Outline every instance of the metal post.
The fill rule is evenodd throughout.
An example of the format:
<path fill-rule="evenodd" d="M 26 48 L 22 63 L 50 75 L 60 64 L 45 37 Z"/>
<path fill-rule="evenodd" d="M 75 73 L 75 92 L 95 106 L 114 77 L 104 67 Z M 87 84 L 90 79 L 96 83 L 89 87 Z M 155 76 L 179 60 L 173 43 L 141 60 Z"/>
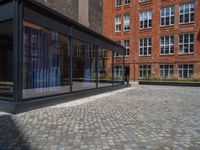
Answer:
<path fill-rule="evenodd" d="M 99 63 L 99 49 L 96 45 L 96 88 L 100 87 L 99 86 L 98 83 L 99 85 L 99 67 L 98 69 Z"/>
<path fill-rule="evenodd" d="M 123 51 L 123 84 L 125 80 L 125 51 Z"/>
<path fill-rule="evenodd" d="M 134 81 L 136 81 L 136 50 L 137 46 L 136 48 L 137 40 L 137 34 L 136 36 L 137 32 L 136 29 L 137 31 L 137 25 L 136 27 L 137 23 L 136 25 L 137 17 L 136 19 L 137 15 L 137 4 L 136 6 L 137 2 L 138 1 L 134 0 Z"/>
<path fill-rule="evenodd" d="M 72 45 L 72 41 L 73 27 L 71 27 L 71 35 L 69 37 L 69 45 L 70 59 L 70 76 L 69 74 L 70 80 L 70 92 L 72 92 L 73 80 L 72 81 L 73 75 L 73 69 L 72 62 L 73 64 L 72 60 L 73 62 L 72 58 L 73 60 L 72 56 L 73 58 L 72 52 L 73 50 Z"/>
<path fill-rule="evenodd" d="M 21 101 L 22 99 L 22 68 L 23 58 L 22 53 L 23 49 L 22 42 L 23 42 L 22 37 L 22 5 L 21 1 L 15 0 L 13 1 L 14 7 L 14 12 L 13 17 L 14 15 L 13 24 L 13 60 L 13 71 L 14 89 L 14 97 L 15 101 Z"/>
<path fill-rule="evenodd" d="M 112 85 L 114 85 L 114 50 L 112 50 Z"/>

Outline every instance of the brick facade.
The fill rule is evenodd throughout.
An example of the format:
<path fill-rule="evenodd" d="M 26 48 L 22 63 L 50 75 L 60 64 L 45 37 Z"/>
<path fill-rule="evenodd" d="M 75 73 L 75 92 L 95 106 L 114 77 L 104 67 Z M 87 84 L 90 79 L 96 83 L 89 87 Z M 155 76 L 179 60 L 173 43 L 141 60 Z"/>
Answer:
<path fill-rule="evenodd" d="M 130 0 L 130 5 L 124 6 L 124 0 L 121 0 L 122 4 L 118 7 L 115 7 L 115 0 L 110 0 L 108 1 L 104 1 L 104 18 L 103 31 L 104 35 L 116 41 L 121 40 L 130 39 L 130 53 L 129 57 L 126 57 L 126 66 L 130 66 L 130 77 L 133 81 L 134 77 L 139 80 L 139 65 L 143 65 L 146 64 L 151 65 L 151 76 L 160 76 L 160 64 L 173 64 L 173 69 L 174 75 L 178 75 L 178 64 L 194 64 L 193 74 L 197 74 L 200 75 L 200 1 L 198 0 L 150 0 L 146 2 L 139 2 L 139 0 Z M 195 21 L 191 23 L 183 24 L 179 24 L 179 8 L 180 4 L 188 3 L 191 2 L 195 2 Z M 191 54 L 179 54 L 179 35 L 185 33 L 194 33 L 194 52 Z M 160 9 L 169 6 L 175 6 L 175 21 L 174 25 L 162 27 L 160 25 Z M 160 36 L 174 35 L 174 53 L 171 55 L 160 55 Z M 140 12 L 144 11 L 147 10 L 152 10 L 152 28 L 148 29 L 140 29 Z M 152 51 L 150 56 L 139 56 L 140 43 L 140 39 L 147 37 L 151 38 L 152 42 Z M 130 13 L 130 32 L 123 32 L 123 14 Z M 115 32 L 115 15 L 121 15 L 121 20 L 122 28 L 121 32 Z M 135 50 L 136 64 L 134 66 L 134 52 Z M 134 37 L 136 39 L 136 43 L 134 46 Z M 133 70 L 135 66 L 135 71 Z"/>
<path fill-rule="evenodd" d="M 88 23 L 85 24 L 85 19 L 83 24 L 95 31 L 101 33 L 102 31 L 102 22 L 103 6 L 102 1 L 104 0 L 88 0 L 88 8 L 84 8 L 89 10 L 87 10 L 87 11 L 82 8 L 79 7 L 81 7 L 79 4 L 79 0 L 36 0 L 55 10 L 76 21 L 78 22 L 82 19 L 79 18 L 83 16 L 82 15 L 87 12 L 88 17 L 85 17 L 88 19 Z M 83 11 L 79 13 L 80 10 L 82 10 Z M 82 23 L 81 21 L 80 23 Z"/>

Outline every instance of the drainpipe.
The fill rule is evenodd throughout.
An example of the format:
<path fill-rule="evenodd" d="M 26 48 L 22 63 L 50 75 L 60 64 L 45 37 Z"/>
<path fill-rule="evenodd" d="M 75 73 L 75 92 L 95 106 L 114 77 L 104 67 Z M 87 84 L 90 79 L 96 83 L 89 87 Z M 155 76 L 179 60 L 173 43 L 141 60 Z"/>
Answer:
<path fill-rule="evenodd" d="M 137 28 L 136 24 L 137 18 L 136 19 L 137 15 L 137 7 L 136 3 L 137 5 L 137 0 L 134 0 L 134 5 L 133 3 L 134 7 L 133 6 L 134 10 L 134 81 L 136 81 L 136 50 L 137 46 L 136 48 L 137 41 L 136 32 L 137 34 L 136 30 Z"/>

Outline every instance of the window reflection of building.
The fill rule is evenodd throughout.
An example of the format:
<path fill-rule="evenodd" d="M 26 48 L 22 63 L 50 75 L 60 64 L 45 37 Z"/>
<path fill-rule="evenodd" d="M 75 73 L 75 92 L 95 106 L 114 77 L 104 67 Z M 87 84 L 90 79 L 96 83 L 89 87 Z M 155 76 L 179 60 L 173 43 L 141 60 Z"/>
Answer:
<path fill-rule="evenodd" d="M 52 92 L 52 94 L 63 92 L 61 89 L 54 89 L 63 86 L 67 86 L 62 88 L 65 92 L 69 92 L 69 87 L 67 87 L 69 85 L 69 69 L 67 57 L 68 56 L 67 51 L 68 46 L 67 41 L 68 43 L 67 37 L 54 31 L 49 30 L 40 26 L 26 22 L 24 22 L 24 68 L 23 74 L 24 78 L 23 83 L 24 89 L 35 89 L 34 91 L 28 90 L 24 90 L 23 96 L 27 99 L 29 91 L 31 91 L 31 95 L 38 96 L 42 96 L 50 93 L 48 92 Z"/>
<path fill-rule="evenodd" d="M 9 21 L 0 22 L 0 96 L 8 97 L 12 97 L 13 95 L 13 21 L 11 20 L 7 20 Z"/>

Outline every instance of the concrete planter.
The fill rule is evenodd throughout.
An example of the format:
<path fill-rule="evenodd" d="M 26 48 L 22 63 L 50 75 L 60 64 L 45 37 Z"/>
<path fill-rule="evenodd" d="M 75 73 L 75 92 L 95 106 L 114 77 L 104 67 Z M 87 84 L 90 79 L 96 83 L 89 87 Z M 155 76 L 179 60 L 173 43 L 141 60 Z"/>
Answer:
<path fill-rule="evenodd" d="M 141 85 L 157 85 L 172 86 L 185 86 L 196 87 L 200 87 L 200 82 L 186 82 L 182 81 L 184 82 L 178 81 L 156 81 L 150 80 L 152 81 L 147 80 L 149 81 L 145 80 L 140 80 L 139 83 Z"/>

